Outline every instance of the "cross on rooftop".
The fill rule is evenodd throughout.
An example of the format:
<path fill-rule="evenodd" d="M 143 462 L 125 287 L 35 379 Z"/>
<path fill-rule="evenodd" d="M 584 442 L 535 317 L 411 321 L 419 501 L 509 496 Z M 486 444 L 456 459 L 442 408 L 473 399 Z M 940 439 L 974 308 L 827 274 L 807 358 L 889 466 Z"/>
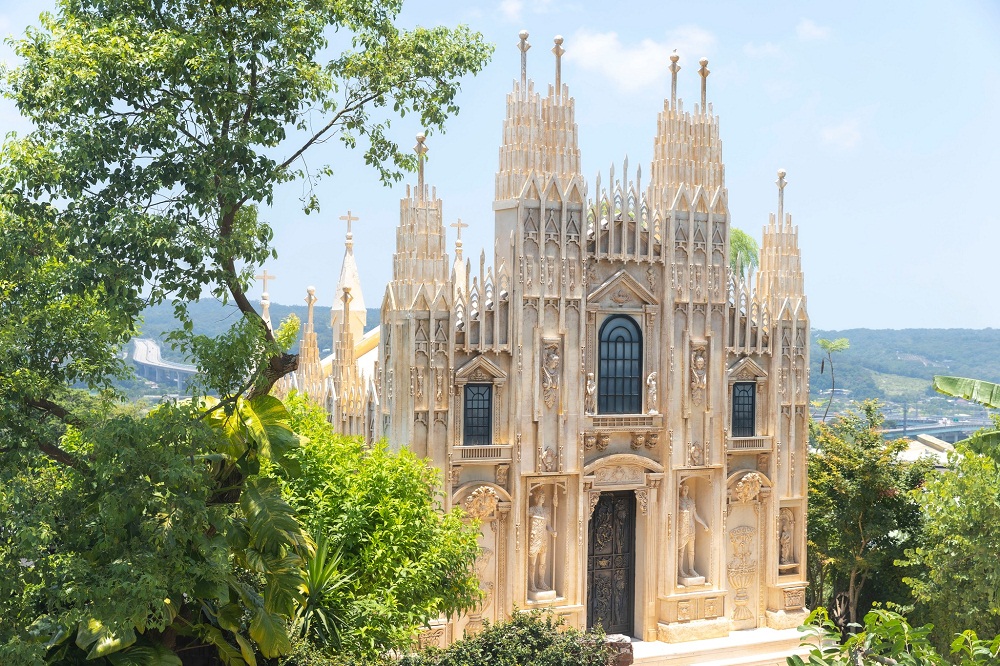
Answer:
<path fill-rule="evenodd" d="M 348 210 L 347 214 L 343 216 L 340 216 L 339 220 L 343 220 L 347 222 L 347 233 L 351 235 L 351 222 L 360 220 L 357 216 L 352 216 L 351 210 Z"/>
<path fill-rule="evenodd" d="M 460 218 L 455 222 L 448 226 L 450 226 L 457 229 L 457 239 L 461 240 L 462 229 L 470 226 L 465 223 L 464 224 Z"/>
<path fill-rule="evenodd" d="M 268 292 L 268 281 L 276 279 L 276 275 L 269 275 L 265 267 L 261 275 L 254 276 L 256 277 L 254 278 L 262 281 L 263 290 L 264 294 Z"/>

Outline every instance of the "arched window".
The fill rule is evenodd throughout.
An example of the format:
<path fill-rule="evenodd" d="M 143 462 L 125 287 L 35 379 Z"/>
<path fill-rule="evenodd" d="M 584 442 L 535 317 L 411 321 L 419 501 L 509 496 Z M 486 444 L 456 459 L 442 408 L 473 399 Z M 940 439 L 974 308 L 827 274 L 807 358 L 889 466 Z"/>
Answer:
<path fill-rule="evenodd" d="M 598 380 L 598 412 L 604 414 L 634 414 L 642 412 L 641 374 L 642 370 L 642 337 L 638 326 L 632 317 L 619 315 L 608 318 L 601 327 L 599 337 Z"/>

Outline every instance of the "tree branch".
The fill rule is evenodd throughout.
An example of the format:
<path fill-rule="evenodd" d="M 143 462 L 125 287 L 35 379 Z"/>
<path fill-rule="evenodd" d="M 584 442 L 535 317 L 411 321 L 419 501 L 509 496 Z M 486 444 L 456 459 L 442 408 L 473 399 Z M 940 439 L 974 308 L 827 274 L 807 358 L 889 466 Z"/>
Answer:
<path fill-rule="evenodd" d="M 65 424 L 80 427 L 84 425 L 81 420 L 73 416 L 69 410 L 54 402 L 45 398 L 33 398 L 24 400 L 28 406 L 43 412 L 60 420 Z"/>
<path fill-rule="evenodd" d="M 372 93 L 356 100 L 353 104 L 349 104 L 336 113 L 332 119 L 321 129 L 317 132 L 287 159 L 278 166 L 278 170 L 285 169 L 297 159 L 310 147 L 319 140 L 345 116 L 378 97 L 379 93 Z"/>

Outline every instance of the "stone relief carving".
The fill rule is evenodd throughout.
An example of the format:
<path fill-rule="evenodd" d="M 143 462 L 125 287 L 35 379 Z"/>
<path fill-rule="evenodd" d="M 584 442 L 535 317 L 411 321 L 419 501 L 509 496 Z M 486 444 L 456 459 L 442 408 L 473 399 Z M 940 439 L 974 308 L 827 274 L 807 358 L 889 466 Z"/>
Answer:
<path fill-rule="evenodd" d="M 704 448 L 700 442 L 695 441 L 688 443 L 688 466 L 695 467 L 705 465 L 704 454 Z"/>
<path fill-rule="evenodd" d="M 654 415 L 658 414 L 657 407 L 657 372 L 653 372 L 648 375 L 646 382 L 647 390 L 647 402 L 648 412 L 650 415 Z"/>
<path fill-rule="evenodd" d="M 653 450 L 658 444 L 659 433 L 651 432 L 646 435 L 646 447 Z"/>
<path fill-rule="evenodd" d="M 646 272 L 647 281 L 651 291 L 655 291 L 656 281 L 656 274 L 655 270 L 652 266 L 648 266 Z"/>
<path fill-rule="evenodd" d="M 589 509 L 588 518 L 592 516 L 595 508 L 600 500 L 601 491 L 589 491 Z"/>
<path fill-rule="evenodd" d="M 786 609 L 798 609 L 804 607 L 804 589 L 801 588 L 784 589 L 784 600 Z"/>
<path fill-rule="evenodd" d="M 472 517 L 481 521 L 492 515 L 495 511 L 499 502 L 499 498 L 495 490 L 487 486 L 481 486 L 468 495 L 463 503 L 463 510 Z"/>
<path fill-rule="evenodd" d="M 647 515 L 648 509 L 648 489 L 644 488 L 634 490 L 636 497 L 638 506 L 641 514 L 643 515 Z"/>
<path fill-rule="evenodd" d="M 439 370 L 435 375 L 435 402 L 437 407 L 444 407 L 444 370 Z"/>
<path fill-rule="evenodd" d="M 543 399 L 546 405 L 551 408 L 557 400 L 559 388 L 559 375 L 561 360 L 558 350 L 558 343 L 546 343 L 544 350 L 542 368 L 541 370 L 542 378 Z"/>
<path fill-rule="evenodd" d="M 610 465 L 599 468 L 595 473 L 595 484 L 600 485 L 614 485 L 637 484 L 643 484 L 645 480 L 644 475 L 644 469 L 637 465 Z"/>
<path fill-rule="evenodd" d="M 742 477 L 740 481 L 735 484 L 735 494 L 738 502 L 746 504 L 757 502 L 762 485 L 762 480 L 759 472 L 750 472 Z"/>
<path fill-rule="evenodd" d="M 645 446 L 646 442 L 646 437 L 645 433 L 641 432 L 632 433 L 630 445 L 633 450 L 637 450 L 641 449 Z"/>
<path fill-rule="evenodd" d="M 444 633 L 444 627 L 425 630 L 418 635 L 418 644 L 421 650 L 425 649 L 432 646 L 439 646 L 442 637 Z"/>
<path fill-rule="evenodd" d="M 606 433 L 599 433 L 597 440 L 597 450 L 602 452 L 607 449 L 610 444 L 611 439 L 610 434 Z"/>
<path fill-rule="evenodd" d="M 502 486 L 506 486 L 508 478 L 509 468 L 510 466 L 507 464 L 501 464 L 497 466 L 495 473 L 495 481 L 497 485 Z"/>
<path fill-rule="evenodd" d="M 756 531 L 754 527 L 748 526 L 740 526 L 730 531 L 731 546 L 734 554 L 727 566 L 727 571 L 730 584 L 735 593 L 733 614 L 731 619 L 735 621 L 751 619 L 755 616 L 753 612 L 748 606 L 750 600 L 749 589 L 756 578 L 757 564 L 752 558 L 752 542 Z"/>
<path fill-rule="evenodd" d="M 586 433 L 584 436 L 584 446 L 585 450 L 590 450 L 594 449 L 597 443 L 597 435 L 593 433 Z"/>
<path fill-rule="evenodd" d="M 692 605 L 690 601 L 679 601 L 677 607 L 677 617 L 678 621 L 690 621 L 692 618 Z"/>
<path fill-rule="evenodd" d="M 595 373 L 587 373 L 585 391 L 585 413 L 589 415 L 596 414 L 597 408 L 597 385 L 594 374 Z"/>
<path fill-rule="evenodd" d="M 619 287 L 617 291 L 612 294 L 611 299 L 614 302 L 620 305 L 622 305 L 632 300 L 632 294 L 627 290 L 623 287 Z"/>
<path fill-rule="evenodd" d="M 549 545 L 550 541 L 558 535 L 551 523 L 551 509 L 545 505 L 546 499 L 544 490 L 535 490 L 528 514 L 529 523 L 528 552 L 528 584 L 529 596 L 535 599 L 554 598 L 555 594 L 551 582 L 547 565 Z"/>
<path fill-rule="evenodd" d="M 707 376 L 705 350 L 703 347 L 697 347 L 692 351 L 691 372 L 691 397 L 693 405 L 700 405 L 703 403 L 707 382 Z"/>
<path fill-rule="evenodd" d="M 415 396 L 418 400 L 423 397 L 424 385 L 424 373 L 423 368 L 418 367 L 416 370 L 416 387 L 415 385 L 416 392 Z"/>
<path fill-rule="evenodd" d="M 783 569 L 790 568 L 797 564 L 793 549 L 793 539 L 795 531 L 795 523 L 794 516 L 791 510 L 787 508 L 781 508 L 779 515 L 779 532 L 778 536 L 779 544 L 779 567 Z"/>
<path fill-rule="evenodd" d="M 541 457 L 541 461 L 542 471 L 551 472 L 555 470 L 556 459 L 555 454 L 552 448 L 548 446 L 546 446 L 543 451 Z"/>
<path fill-rule="evenodd" d="M 704 603 L 704 614 L 706 619 L 714 618 L 719 616 L 718 603 L 718 598 L 707 598 Z"/>
<path fill-rule="evenodd" d="M 700 585 L 705 583 L 705 577 L 701 575 L 695 570 L 696 536 L 696 525 L 700 525 L 706 532 L 710 530 L 708 524 L 697 512 L 695 499 L 690 496 L 690 488 L 687 483 L 681 483 L 679 493 L 677 520 L 678 536 L 677 542 L 678 554 L 678 583 L 682 585 Z"/>

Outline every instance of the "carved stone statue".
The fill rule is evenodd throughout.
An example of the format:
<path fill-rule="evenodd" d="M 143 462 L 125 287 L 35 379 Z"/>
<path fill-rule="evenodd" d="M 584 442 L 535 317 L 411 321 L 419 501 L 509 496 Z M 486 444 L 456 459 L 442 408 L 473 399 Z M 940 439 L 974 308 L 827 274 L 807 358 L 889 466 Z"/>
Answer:
<path fill-rule="evenodd" d="M 542 368 L 542 380 L 543 398 L 546 405 L 551 408 L 555 404 L 557 395 L 559 388 L 559 375 L 560 357 L 558 353 L 558 345 L 554 344 L 546 345 L 543 359 Z"/>
<path fill-rule="evenodd" d="M 587 373 L 586 385 L 585 408 L 585 414 L 596 414 L 597 408 L 597 384 L 593 373 Z"/>
<path fill-rule="evenodd" d="M 690 489 L 686 483 L 682 483 L 680 487 L 680 494 L 677 523 L 678 527 L 678 549 L 679 583 L 683 585 L 700 585 L 705 583 L 705 577 L 698 574 L 694 567 L 696 532 L 696 524 L 701 525 L 705 531 L 709 531 L 709 526 L 697 513 L 695 501 L 690 495 Z"/>
<path fill-rule="evenodd" d="M 698 442 L 691 442 L 688 446 L 688 452 L 689 466 L 700 466 L 704 465 L 704 454 L 702 445 Z"/>
<path fill-rule="evenodd" d="M 647 397 L 648 413 L 652 415 L 659 414 L 656 408 L 657 404 L 657 372 L 653 372 L 648 375 L 646 382 L 647 388 Z"/>
<path fill-rule="evenodd" d="M 700 405 L 704 398 L 707 380 L 706 361 L 703 349 L 698 348 L 692 354 L 691 380 L 692 398 L 692 402 L 696 405 Z"/>
<path fill-rule="evenodd" d="M 556 459 L 552 447 L 546 446 L 543 451 L 541 458 L 542 470 L 546 472 L 550 472 L 554 471 Z"/>
<path fill-rule="evenodd" d="M 791 533 L 788 524 L 783 524 L 779 539 L 779 564 L 791 564 Z"/>
<path fill-rule="evenodd" d="M 545 504 L 545 492 L 539 489 L 533 496 L 533 501 L 529 509 L 528 570 L 528 589 L 535 599 L 546 597 L 555 597 L 548 574 L 548 552 L 550 537 L 554 538 L 558 535 L 551 523 L 551 511 Z M 548 592 L 552 594 L 539 594 Z"/>

